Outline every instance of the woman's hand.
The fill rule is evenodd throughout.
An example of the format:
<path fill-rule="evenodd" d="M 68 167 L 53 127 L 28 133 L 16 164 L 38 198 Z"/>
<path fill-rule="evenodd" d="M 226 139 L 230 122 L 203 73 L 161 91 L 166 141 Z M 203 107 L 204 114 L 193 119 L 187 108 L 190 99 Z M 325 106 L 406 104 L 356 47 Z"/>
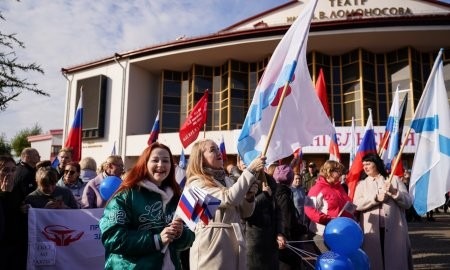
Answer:
<path fill-rule="evenodd" d="M 166 245 L 171 243 L 175 239 L 179 238 L 181 235 L 183 231 L 183 223 L 181 219 L 179 218 L 175 218 L 172 223 L 171 223 L 166 227 L 164 228 L 160 234 L 163 245 Z"/>
<path fill-rule="evenodd" d="M 387 191 L 388 195 L 396 195 L 398 190 L 394 188 L 391 182 L 392 181 L 386 181 L 385 184 L 385 190 Z"/>
<path fill-rule="evenodd" d="M 254 174 L 260 171 L 265 167 L 266 162 L 266 158 L 265 156 L 261 156 L 253 160 L 247 168 L 247 170 L 248 170 Z"/>
<path fill-rule="evenodd" d="M 177 217 L 173 221 L 170 225 L 174 230 L 175 230 L 176 234 L 174 239 L 178 239 L 181 235 L 183 233 L 183 229 L 184 225 L 182 219 Z"/>
<path fill-rule="evenodd" d="M 390 196 L 386 193 L 384 192 L 380 192 L 382 193 L 377 194 L 375 200 L 378 202 L 385 202 L 389 197 Z"/>
<path fill-rule="evenodd" d="M 286 247 L 286 239 L 282 234 L 278 234 L 277 237 L 278 248 L 281 249 L 285 249 Z"/>
<path fill-rule="evenodd" d="M 167 245 L 171 243 L 174 240 L 176 233 L 175 229 L 174 229 L 170 226 L 166 227 L 165 227 L 160 234 L 163 245 Z"/>
<path fill-rule="evenodd" d="M 14 186 L 14 182 L 13 178 L 6 174 L 3 178 L 4 179 L 0 179 L 0 190 L 6 192 L 11 192 Z"/>
<path fill-rule="evenodd" d="M 267 193 L 270 196 L 272 196 L 272 191 L 270 187 L 267 183 L 268 182 L 263 181 L 262 184 L 262 191 Z"/>
<path fill-rule="evenodd" d="M 258 183 L 256 180 L 250 187 L 245 196 L 245 199 L 250 202 L 252 202 L 253 201 L 255 196 L 258 191 Z"/>

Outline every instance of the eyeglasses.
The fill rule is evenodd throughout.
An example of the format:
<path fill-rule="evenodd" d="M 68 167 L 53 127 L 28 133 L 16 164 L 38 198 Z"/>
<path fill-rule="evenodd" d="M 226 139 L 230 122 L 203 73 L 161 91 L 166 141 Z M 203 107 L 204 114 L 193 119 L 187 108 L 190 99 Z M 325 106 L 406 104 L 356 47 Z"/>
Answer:
<path fill-rule="evenodd" d="M 67 173 L 70 175 L 74 175 L 76 172 L 77 171 L 69 170 L 64 170 L 64 174 L 68 174 Z"/>

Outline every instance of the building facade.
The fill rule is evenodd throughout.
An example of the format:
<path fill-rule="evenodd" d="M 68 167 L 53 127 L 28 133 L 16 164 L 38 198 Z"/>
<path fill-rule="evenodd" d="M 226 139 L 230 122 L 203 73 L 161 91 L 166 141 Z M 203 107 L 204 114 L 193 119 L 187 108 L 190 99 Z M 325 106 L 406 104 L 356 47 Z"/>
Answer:
<path fill-rule="evenodd" d="M 68 83 L 64 130 L 66 136 L 73 118 L 81 87 L 83 87 L 84 104 L 85 110 L 84 119 L 82 156 L 93 156 L 100 163 L 110 154 L 114 144 L 127 165 L 131 164 L 146 146 L 148 136 L 157 113 L 160 109 L 160 141 L 170 146 L 176 156 L 183 150 L 177 133 L 187 115 L 206 90 L 210 90 L 206 131 L 199 135 L 219 140 L 223 135 L 228 154 L 236 154 L 236 143 L 256 86 L 263 73 L 273 51 L 304 5 L 302 1 L 292 1 L 237 23 L 212 35 L 183 38 L 175 41 L 125 53 L 112 53 L 111 57 L 81 65 L 62 69 Z M 372 108 L 374 124 L 378 133 L 382 133 L 388 116 L 394 92 L 397 87 L 402 91 L 401 98 L 408 92 L 406 126 L 412 117 L 429 75 L 435 58 L 440 48 L 444 48 L 443 56 L 447 92 L 450 88 L 450 5 L 436 1 L 372 0 L 319 0 L 310 29 L 307 60 L 313 84 L 322 68 L 324 72 L 331 114 L 336 123 L 338 136 L 344 138 L 354 116 L 358 132 L 362 134 L 368 114 L 368 108 Z M 328 155 L 327 138 L 318 138 L 303 152 L 311 155 L 311 159 L 325 159 Z M 405 150 L 406 154 L 414 152 L 414 133 Z M 340 145 L 341 153 L 348 153 L 348 146 L 341 138 Z M 189 154 L 189 147 L 183 151 Z"/>

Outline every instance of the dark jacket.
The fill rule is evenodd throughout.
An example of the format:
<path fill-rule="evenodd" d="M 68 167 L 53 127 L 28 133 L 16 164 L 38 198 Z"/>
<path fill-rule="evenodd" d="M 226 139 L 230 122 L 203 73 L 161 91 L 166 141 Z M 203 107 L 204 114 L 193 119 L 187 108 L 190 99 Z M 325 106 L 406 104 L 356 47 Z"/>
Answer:
<path fill-rule="evenodd" d="M 16 171 L 14 179 L 14 187 L 13 192 L 18 193 L 20 201 L 23 201 L 27 195 L 34 191 L 37 187 L 36 177 L 36 169 L 27 164 L 23 162 L 19 162 L 16 167 Z"/>
<path fill-rule="evenodd" d="M 301 232 L 298 230 L 300 229 L 297 223 L 296 210 L 293 199 L 293 195 L 291 190 L 289 186 L 281 184 L 279 183 L 275 194 L 275 198 L 278 208 L 278 214 L 279 226 L 278 231 L 289 241 L 293 241 L 300 240 L 301 236 Z M 285 264 L 280 264 L 280 266 L 284 266 L 283 269 L 292 269 L 296 269 L 300 263 L 299 256 L 287 248 L 286 248 L 279 251 L 279 260 Z M 292 266 L 287 268 L 286 265 Z"/>
<path fill-rule="evenodd" d="M 41 190 L 37 189 L 28 195 L 25 199 L 25 203 L 30 205 L 34 208 L 45 208 L 46 204 L 53 200 L 63 200 L 64 204 L 72 209 L 79 209 L 78 205 L 72 193 L 69 189 L 64 187 L 56 186 L 55 189 L 51 195 L 48 195 L 42 192 Z"/>
<path fill-rule="evenodd" d="M 278 246 L 276 240 L 278 224 L 277 223 L 277 211 L 274 197 L 276 190 L 276 184 L 272 177 L 266 174 L 266 177 L 268 184 L 272 191 L 272 195 L 270 195 L 266 192 L 263 192 L 260 184 L 258 192 L 255 197 L 255 208 L 252 215 L 246 219 L 246 232 L 245 236 L 247 247 L 247 264 L 249 270 L 255 269 L 268 269 L 266 270 L 278 269 Z"/>

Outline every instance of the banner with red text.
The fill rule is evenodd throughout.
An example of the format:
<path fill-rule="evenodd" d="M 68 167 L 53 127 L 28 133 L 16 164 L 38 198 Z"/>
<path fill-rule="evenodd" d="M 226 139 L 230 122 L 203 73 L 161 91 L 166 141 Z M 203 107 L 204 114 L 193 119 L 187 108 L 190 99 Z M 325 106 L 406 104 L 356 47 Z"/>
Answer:
<path fill-rule="evenodd" d="M 30 208 L 28 215 L 28 253 L 27 270 L 42 269 L 63 269 L 67 270 L 90 269 L 104 269 L 104 248 L 101 242 L 101 235 L 99 227 L 99 221 L 103 213 L 103 208 L 96 209 L 68 210 L 56 209 L 42 209 Z"/>
<path fill-rule="evenodd" d="M 206 123 L 207 117 L 208 93 L 208 89 L 197 103 L 192 110 L 181 127 L 179 132 L 179 136 L 182 144 L 184 148 L 187 148 L 190 144 L 196 140 L 202 127 Z"/>

